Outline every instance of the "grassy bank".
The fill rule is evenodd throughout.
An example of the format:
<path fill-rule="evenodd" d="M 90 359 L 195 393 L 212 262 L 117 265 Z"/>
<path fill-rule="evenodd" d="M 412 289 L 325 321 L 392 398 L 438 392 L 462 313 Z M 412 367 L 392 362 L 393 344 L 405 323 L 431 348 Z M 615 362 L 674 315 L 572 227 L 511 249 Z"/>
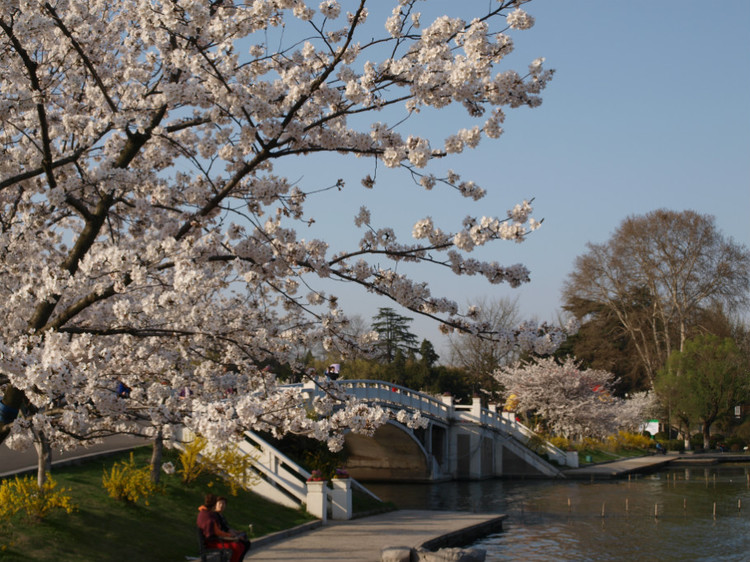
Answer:
<path fill-rule="evenodd" d="M 17 515 L 10 523 L 3 522 L 0 532 L 1 560 L 70 561 L 115 561 L 130 560 L 183 562 L 186 555 L 197 556 L 195 529 L 197 509 L 207 491 L 228 497 L 227 518 L 233 527 L 245 530 L 251 522 L 255 538 L 313 520 L 309 514 L 272 503 L 250 492 L 241 492 L 235 497 L 231 496 L 228 485 L 208 476 L 201 476 L 195 485 L 187 487 L 181 483 L 179 475 L 162 475 L 166 493 L 150 496 L 147 506 L 142 500 L 135 504 L 129 504 L 109 498 L 102 485 L 102 471 L 110 469 L 114 462 L 128 459 L 128 452 L 90 461 L 82 465 L 57 469 L 52 473 L 59 487 L 68 488 L 78 510 L 71 515 L 57 511 L 40 522 L 30 522 Z M 150 448 L 135 449 L 135 458 L 138 466 L 148 464 Z M 179 465 L 173 452 L 167 451 L 164 459 Z"/>
<path fill-rule="evenodd" d="M 579 455 L 579 461 L 582 465 L 606 462 L 628 458 L 644 456 L 651 454 L 650 450 L 644 449 L 631 449 L 623 448 L 612 450 L 608 450 L 592 448 L 584 448 L 578 451 Z M 587 458 L 591 458 L 591 462 L 587 461 Z"/>

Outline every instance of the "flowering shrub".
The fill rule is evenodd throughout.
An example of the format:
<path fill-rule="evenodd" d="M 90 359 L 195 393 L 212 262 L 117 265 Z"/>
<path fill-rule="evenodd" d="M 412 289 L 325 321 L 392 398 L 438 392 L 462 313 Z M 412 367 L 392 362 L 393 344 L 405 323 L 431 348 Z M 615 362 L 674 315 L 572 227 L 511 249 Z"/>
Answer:
<path fill-rule="evenodd" d="M 201 452 L 205 449 L 207 442 L 202 436 L 196 436 L 193 440 L 185 444 L 183 449 L 179 455 L 179 461 L 182 467 L 178 471 L 182 478 L 182 482 L 187 485 L 192 484 L 204 470 L 205 465 L 200 462 Z"/>
<path fill-rule="evenodd" d="M 623 431 L 619 431 L 618 433 L 607 437 L 605 444 L 607 448 L 611 450 L 622 449 L 647 449 L 653 446 L 653 442 L 650 438 L 640 434 L 632 433 Z"/>
<path fill-rule="evenodd" d="M 192 441 L 186 444 L 184 449 L 178 457 L 182 468 L 177 471 L 182 475 L 183 484 L 192 484 L 200 474 L 207 472 L 215 475 L 224 478 L 230 487 L 230 493 L 235 497 L 241 488 L 246 489 L 252 486 L 257 478 L 252 470 L 252 466 L 255 460 L 253 456 L 241 451 L 235 444 L 217 448 L 210 448 L 206 439 L 201 436 L 197 436 Z"/>
<path fill-rule="evenodd" d="M 148 496 L 163 490 L 160 486 L 151 481 L 149 466 L 140 468 L 136 467 L 132 452 L 128 461 L 116 462 L 112 467 L 109 473 L 104 472 L 102 482 L 110 497 L 114 499 L 135 503 L 142 497 L 148 506 Z"/>
<path fill-rule="evenodd" d="M 310 477 L 306 478 L 308 482 L 324 481 L 326 480 L 321 471 L 319 470 L 313 470 Z"/>
<path fill-rule="evenodd" d="M 62 509 L 71 514 L 76 508 L 71 497 L 66 493 L 70 490 L 63 488 L 57 489 L 57 482 L 48 474 L 44 484 L 40 489 L 35 477 L 30 476 L 22 478 L 7 479 L 0 482 L 0 520 L 6 521 L 19 512 L 23 512 L 28 519 L 41 520 L 51 511 L 55 509 Z"/>
<path fill-rule="evenodd" d="M 551 436 L 548 440 L 551 444 L 560 449 L 564 451 L 571 450 L 572 446 L 570 440 L 564 437 L 560 436 Z"/>
<path fill-rule="evenodd" d="M 599 449 L 603 448 L 603 444 L 600 440 L 590 437 L 586 437 L 576 444 L 576 448 L 579 452 L 585 450 L 590 450 Z"/>

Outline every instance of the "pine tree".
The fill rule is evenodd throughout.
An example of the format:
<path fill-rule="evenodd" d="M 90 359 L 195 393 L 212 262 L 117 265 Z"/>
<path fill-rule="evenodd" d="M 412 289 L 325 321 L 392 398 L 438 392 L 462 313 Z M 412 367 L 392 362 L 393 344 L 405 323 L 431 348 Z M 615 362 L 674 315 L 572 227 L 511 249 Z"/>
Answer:
<path fill-rule="evenodd" d="M 405 354 L 417 351 L 417 336 L 409 330 L 409 325 L 414 319 L 397 314 L 393 309 L 387 307 L 381 307 L 378 314 L 373 317 L 372 329 L 379 334 L 379 339 L 376 346 L 379 350 L 379 359 L 384 362 L 389 363 L 393 362 L 397 351 L 400 350 Z"/>

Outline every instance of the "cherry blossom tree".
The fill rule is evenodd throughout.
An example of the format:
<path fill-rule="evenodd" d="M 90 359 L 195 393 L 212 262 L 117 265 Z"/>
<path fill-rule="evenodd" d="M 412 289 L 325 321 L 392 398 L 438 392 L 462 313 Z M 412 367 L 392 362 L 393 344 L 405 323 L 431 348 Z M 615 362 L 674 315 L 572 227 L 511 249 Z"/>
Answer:
<path fill-rule="evenodd" d="M 517 0 L 472 6 L 471 19 L 445 15 L 423 22 L 417 0 L 400 0 L 384 20 L 374 21 L 367 8 L 380 12 L 385 2 L 350 1 L 258 0 L 245 3 L 228 0 L 7 0 L 0 9 L 0 247 L 2 436 L 13 447 L 26 447 L 37 437 L 60 446 L 114 432 L 137 432 L 168 440 L 179 424 L 217 442 L 232 439 L 245 429 L 305 433 L 339 447 L 343 429 L 368 432 L 386 421 L 385 412 L 348 400 L 333 386 L 312 402 L 298 389 L 280 386 L 260 365 L 272 359 L 291 364 L 298 351 L 319 346 L 345 354 L 348 347 L 371 345 L 372 333 L 351 337 L 331 281 L 356 285 L 452 329 L 470 330 L 524 349 L 553 349 L 563 336 L 531 326 L 496 334 L 476 327 L 452 300 L 431 294 L 428 284 L 397 269 L 402 261 L 435 268 L 516 286 L 528 280 L 526 267 L 488 262 L 468 256 L 474 249 L 496 240 L 522 241 L 537 225 L 529 202 L 520 202 L 501 217 L 466 217 L 460 228 L 441 228 L 429 217 L 416 216 L 411 241 L 401 242 L 392 226 L 376 224 L 365 206 L 352 219 L 362 231 L 360 240 L 304 238 L 300 232 L 320 217 L 307 210 L 317 196 L 335 197 L 344 183 L 332 177 L 328 191 L 298 183 L 298 167 L 310 156 L 329 152 L 363 158 L 362 190 L 376 189 L 378 166 L 403 170 L 405 177 L 438 196 L 480 199 L 486 191 L 453 171 L 437 175 L 429 170 L 434 161 L 501 135 L 505 108 L 535 107 L 552 73 L 537 59 L 521 72 L 500 68 L 513 48 L 511 35 L 534 24 Z M 446 137 L 431 138 L 404 130 L 437 111 L 459 113 L 466 125 Z M 132 389 L 127 397 L 116 394 L 118 380 Z M 443 3 L 441 8 L 470 9 Z"/>
<path fill-rule="evenodd" d="M 601 438 L 612 434 L 621 429 L 634 430 L 643 422 L 651 404 L 651 397 L 643 392 L 631 400 L 620 399 L 611 394 L 615 376 L 608 372 L 594 369 L 582 370 L 573 358 L 568 358 L 560 365 L 553 357 L 538 359 L 528 364 L 518 363 L 514 366 L 497 370 L 494 377 L 503 385 L 507 396 L 514 396 L 513 401 L 517 412 L 529 412 L 543 421 L 549 429 L 566 437 L 594 437 Z"/>

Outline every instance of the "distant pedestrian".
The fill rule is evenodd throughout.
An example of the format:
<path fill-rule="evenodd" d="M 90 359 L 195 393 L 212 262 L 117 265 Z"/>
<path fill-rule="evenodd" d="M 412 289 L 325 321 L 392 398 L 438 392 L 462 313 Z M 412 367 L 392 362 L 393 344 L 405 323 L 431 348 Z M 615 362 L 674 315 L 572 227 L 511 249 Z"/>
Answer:
<path fill-rule="evenodd" d="M 326 375 L 330 380 L 334 381 L 338 379 L 340 370 L 340 364 L 331 364 L 326 371 Z"/>
<path fill-rule="evenodd" d="M 118 379 L 117 391 L 117 396 L 121 398 L 129 398 L 132 389 L 128 386 L 122 381 Z"/>

